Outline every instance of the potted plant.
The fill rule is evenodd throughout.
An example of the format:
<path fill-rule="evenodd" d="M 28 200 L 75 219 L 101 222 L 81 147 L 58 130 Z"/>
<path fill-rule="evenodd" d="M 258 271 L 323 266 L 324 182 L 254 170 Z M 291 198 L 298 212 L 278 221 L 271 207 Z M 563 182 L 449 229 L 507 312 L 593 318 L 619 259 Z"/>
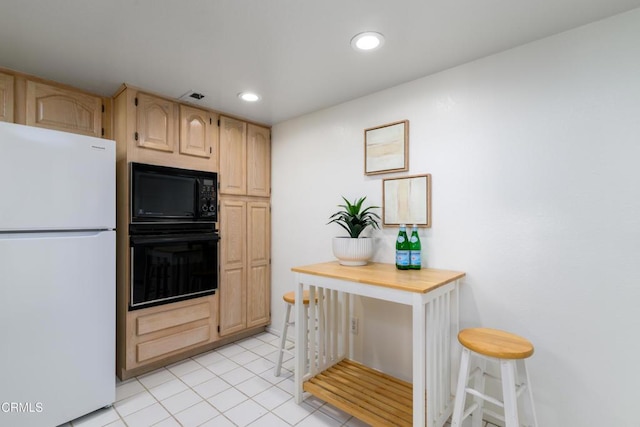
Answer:
<path fill-rule="evenodd" d="M 362 207 L 366 197 L 359 198 L 352 203 L 343 196 L 342 197 L 346 204 L 338 205 L 342 209 L 329 217 L 330 221 L 326 224 L 336 223 L 346 230 L 350 236 L 346 237 L 334 237 L 332 246 L 334 255 L 338 259 L 340 264 L 344 265 L 353 266 L 366 265 L 367 261 L 373 256 L 373 239 L 369 237 L 361 236 L 362 232 L 369 227 L 379 229 L 378 223 L 380 216 L 371 210 L 379 207 L 377 206 Z"/>

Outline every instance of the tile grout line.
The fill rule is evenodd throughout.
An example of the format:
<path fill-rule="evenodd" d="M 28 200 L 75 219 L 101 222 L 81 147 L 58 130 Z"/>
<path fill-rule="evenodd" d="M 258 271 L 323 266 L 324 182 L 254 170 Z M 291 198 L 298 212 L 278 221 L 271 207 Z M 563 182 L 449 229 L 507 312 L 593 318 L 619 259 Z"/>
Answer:
<path fill-rule="evenodd" d="M 318 399 L 313 404 L 306 402 L 305 409 L 308 413 L 292 424 L 274 411 L 293 400 L 293 394 L 289 391 L 290 385 L 283 384 L 287 381 L 291 381 L 294 373 L 283 365 L 283 371 L 279 381 L 273 382 L 265 377 L 274 367 L 278 348 L 274 343 L 280 339 L 275 335 L 267 331 L 180 361 L 122 382 L 118 381 L 115 387 L 120 387 L 130 382 L 137 382 L 141 389 L 133 394 L 115 402 L 111 407 L 117 419 L 99 426 L 121 425 L 130 426 L 125 417 L 129 417 L 156 404 L 170 416 L 154 422 L 153 426 L 172 421 L 182 426 L 177 415 L 205 402 L 207 406 L 215 410 L 218 414 L 197 424 L 201 426 L 210 423 L 220 417 L 232 425 L 237 425 L 226 413 L 247 402 L 251 402 L 266 412 L 248 423 L 248 425 L 255 425 L 261 419 L 270 415 L 288 425 L 299 425 L 310 422 L 314 415 L 328 418 L 335 422 L 334 426 L 347 427 L 361 423 L 356 418 Z M 153 399 L 151 403 L 123 416 L 116 407 L 118 403 L 144 393 L 148 394 Z M 199 400 L 181 409 L 174 414 L 167 405 L 166 401 L 187 391 L 191 391 Z M 233 389 L 245 399 L 240 402 L 235 403 L 221 411 L 209 400 L 221 395 Z M 287 395 L 286 400 L 279 402 L 270 409 L 254 398 L 270 390 L 279 390 Z M 151 390 L 177 379 L 185 389 L 159 399 Z M 215 379 L 221 381 L 227 388 L 214 394 L 208 398 L 196 390 L 197 387 Z M 213 377 L 193 385 L 184 382 L 183 377 L 201 369 L 209 372 Z M 241 368 L 252 374 L 234 385 L 222 376 Z M 258 379 L 268 383 L 268 387 L 249 395 L 251 387 L 237 388 L 243 384 L 254 379 Z M 218 375 L 208 367 L 221 362 L 230 362 L 236 365 Z M 167 379 L 151 386 L 140 380 L 153 375 L 167 376 Z M 260 372 L 245 367 L 254 362 L 264 363 L 270 367 Z M 180 374 L 171 370 L 194 361 L 196 367 Z M 213 354 L 219 355 L 220 359 L 206 365 L 197 360 Z M 92 414 L 89 414 L 60 427 L 78 427 L 84 424 L 83 419 Z M 247 354 L 255 357 L 241 365 L 232 358 Z M 266 354 L 262 349 L 259 354 L 255 349 L 266 345 L 274 348 Z M 484 420 L 483 427 L 498 427 Z M 339 412 L 334 413 L 330 410 L 321 410 L 325 408 L 333 408 Z M 343 414 L 342 419 L 334 418 Z M 290 357 L 282 363 L 291 361 Z M 87 423 L 93 426 L 97 424 Z"/>
<path fill-rule="evenodd" d="M 245 380 L 235 385 L 233 385 L 220 376 L 244 366 L 239 365 L 233 360 L 231 359 L 234 355 L 249 351 L 257 356 L 256 361 L 262 359 L 270 363 L 273 362 L 266 357 L 276 352 L 278 349 L 274 347 L 276 351 L 263 355 L 253 352 L 252 348 L 258 347 L 262 344 L 249 348 L 242 346 L 239 341 L 219 348 L 203 354 L 204 355 L 212 353 L 217 353 L 226 359 L 239 366 L 229 370 L 220 375 L 216 374 L 207 367 L 213 364 L 205 365 L 191 357 L 180 362 L 164 367 L 158 369 L 148 374 L 149 376 L 159 371 L 164 370 L 174 377 L 157 384 L 152 387 L 147 386 L 141 381 L 139 376 L 132 379 L 138 382 L 149 395 L 153 398 L 155 402 L 124 416 L 115 408 L 115 403 L 113 406 L 116 413 L 122 422 L 126 424 L 125 416 L 126 418 L 136 413 L 157 403 L 170 415 L 154 424 L 158 424 L 171 418 L 179 422 L 176 418 L 174 413 L 171 412 L 163 403 L 163 401 L 182 392 L 179 392 L 171 395 L 160 401 L 153 393 L 151 389 L 160 386 L 176 379 L 186 386 L 187 390 L 191 390 L 199 396 L 202 400 L 187 407 L 178 412 L 179 413 L 184 411 L 200 403 L 205 402 L 214 409 L 220 413 L 217 416 L 203 422 L 206 423 L 216 418 L 221 415 L 225 418 L 230 421 L 226 415 L 207 400 L 215 396 L 224 392 L 224 390 L 207 398 L 205 397 L 194 389 L 198 384 L 193 386 L 193 387 L 183 381 L 181 377 L 174 373 L 169 366 L 176 366 L 187 361 L 192 361 L 196 363 L 202 368 L 210 372 L 226 384 L 240 393 L 246 397 L 244 401 L 227 408 L 225 412 L 230 410 L 236 407 L 245 401 L 250 400 L 261 406 L 267 413 L 271 413 L 280 419 L 282 419 L 272 412 L 286 402 L 284 402 L 270 410 L 254 400 L 253 397 L 248 395 L 241 390 L 237 389 L 237 386 L 256 377 L 261 378 L 261 374 L 250 371 L 252 373 L 252 377 Z M 232 354 L 228 356 L 220 352 L 219 350 L 232 345 L 237 345 L 243 349 L 240 352 Z M 284 377 L 283 380 L 275 384 L 271 384 L 270 388 L 276 387 L 281 382 L 287 380 Z M 273 345 L 269 342 L 261 340 L 263 344 Z M 276 336 L 271 342 L 278 339 Z M 290 372 L 287 368 L 282 368 L 289 372 Z M 259 339 L 256 336 L 251 338 Z M 134 395 L 127 397 L 128 398 L 135 396 L 135 393 Z M 263 373 L 268 371 L 268 369 L 262 372 Z M 188 372 L 183 375 L 189 374 Z M 145 377 L 147 374 L 143 374 Z M 142 392 L 136 394 L 141 394 Z"/>

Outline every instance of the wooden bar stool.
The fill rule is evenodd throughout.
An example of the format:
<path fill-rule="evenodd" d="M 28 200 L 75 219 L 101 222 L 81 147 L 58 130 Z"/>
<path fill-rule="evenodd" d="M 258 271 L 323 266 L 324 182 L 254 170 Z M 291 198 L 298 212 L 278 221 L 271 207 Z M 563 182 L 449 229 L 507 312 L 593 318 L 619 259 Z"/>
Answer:
<path fill-rule="evenodd" d="M 282 326 L 282 333 L 280 339 L 278 357 L 275 367 L 274 374 L 276 377 L 280 376 L 282 364 L 283 356 L 284 353 L 293 354 L 292 351 L 285 348 L 287 337 L 287 333 L 289 326 L 294 326 L 295 322 L 290 320 L 292 307 L 295 305 L 295 291 L 284 293 L 283 298 L 286 308 L 286 312 Z M 308 316 L 309 294 L 309 290 L 303 290 L 303 303 L 306 311 L 305 316 Z"/>
<path fill-rule="evenodd" d="M 538 427 L 529 377 L 524 360 L 535 352 L 532 343 L 520 336 L 499 330 L 486 328 L 471 328 L 460 331 L 457 338 L 463 347 L 451 426 L 456 427 L 461 427 L 464 419 L 472 414 L 472 427 L 478 427 L 482 425 L 483 414 L 485 413 L 505 422 L 506 427 L 519 427 L 518 399 L 525 390 L 528 396 L 522 404 L 528 425 Z M 502 381 L 503 402 L 484 393 L 485 377 Z M 486 373 L 485 368 L 485 361 L 498 362 L 500 366 L 501 378 L 496 378 Z M 484 400 L 504 409 L 504 416 L 488 409 L 483 407 Z M 478 367 L 469 375 L 470 367 L 470 359 L 472 355 L 479 359 Z M 474 396 L 474 403 L 465 411 L 465 402 L 467 393 Z M 473 388 L 466 385 L 473 378 Z"/>

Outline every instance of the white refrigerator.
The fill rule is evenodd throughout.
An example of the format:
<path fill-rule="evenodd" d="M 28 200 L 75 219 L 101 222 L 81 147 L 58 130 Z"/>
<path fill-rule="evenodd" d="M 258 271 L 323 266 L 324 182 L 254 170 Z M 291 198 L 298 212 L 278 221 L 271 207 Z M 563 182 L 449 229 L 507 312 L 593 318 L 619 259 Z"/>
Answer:
<path fill-rule="evenodd" d="M 0 122 L 0 426 L 25 427 L 56 426 L 113 403 L 115 396 L 115 141 L 44 129 Z"/>

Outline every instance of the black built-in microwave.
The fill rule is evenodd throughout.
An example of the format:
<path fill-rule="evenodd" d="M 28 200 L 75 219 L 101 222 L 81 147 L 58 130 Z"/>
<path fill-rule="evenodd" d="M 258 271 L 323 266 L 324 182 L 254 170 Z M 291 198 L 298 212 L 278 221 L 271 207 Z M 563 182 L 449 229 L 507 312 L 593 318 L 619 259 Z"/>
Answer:
<path fill-rule="evenodd" d="M 211 172 L 191 170 L 132 162 L 130 171 L 131 223 L 150 222 L 217 222 L 217 173 Z"/>

